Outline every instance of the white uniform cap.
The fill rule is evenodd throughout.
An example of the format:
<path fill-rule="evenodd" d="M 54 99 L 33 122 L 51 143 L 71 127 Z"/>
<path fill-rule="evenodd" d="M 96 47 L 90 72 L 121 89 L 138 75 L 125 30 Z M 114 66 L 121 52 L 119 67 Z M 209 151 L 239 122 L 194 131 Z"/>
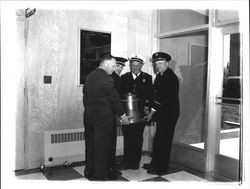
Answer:
<path fill-rule="evenodd" d="M 141 63 L 142 64 L 144 64 L 146 60 L 145 57 L 141 56 L 143 55 L 136 54 L 134 54 L 130 56 L 129 59 L 130 63 L 132 61 L 137 61 Z"/>

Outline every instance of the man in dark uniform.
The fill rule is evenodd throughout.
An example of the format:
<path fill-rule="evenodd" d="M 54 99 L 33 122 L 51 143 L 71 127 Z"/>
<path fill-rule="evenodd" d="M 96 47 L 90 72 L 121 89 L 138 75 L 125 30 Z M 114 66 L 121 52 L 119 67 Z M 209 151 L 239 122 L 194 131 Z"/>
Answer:
<path fill-rule="evenodd" d="M 156 131 L 153 144 L 153 150 L 152 159 L 150 164 L 144 164 L 143 167 L 148 170 L 148 174 L 159 174 L 157 175 L 167 174 L 168 170 L 169 163 L 172 143 L 176 123 L 179 116 L 179 82 L 177 77 L 174 73 L 168 66 L 171 56 L 166 53 L 161 52 L 157 52 L 152 55 L 152 60 L 156 67 L 158 73 L 155 80 L 154 85 L 154 99 L 149 103 L 152 110 L 146 117 L 148 122 L 154 116 L 157 124 L 156 127 Z"/>
<path fill-rule="evenodd" d="M 86 160 L 87 160 L 86 164 L 85 173 L 88 173 L 88 178 L 93 177 L 94 180 L 108 180 L 117 178 L 113 175 L 110 175 L 109 168 L 109 163 L 110 155 L 112 147 L 112 135 L 114 123 L 114 118 L 115 114 L 119 116 L 124 124 L 129 124 L 128 118 L 125 114 L 122 106 L 117 92 L 114 87 L 114 82 L 111 76 L 110 76 L 114 70 L 116 62 L 114 58 L 110 55 L 105 55 L 101 58 L 99 67 L 97 68 L 88 75 L 86 79 L 86 86 L 85 91 L 86 95 L 85 102 L 86 106 L 85 113 L 86 118 L 85 119 L 86 126 L 87 138 L 86 138 L 88 146 L 87 145 L 88 152 Z"/>
<path fill-rule="evenodd" d="M 112 76 L 112 77 L 114 80 L 115 89 L 116 89 L 119 95 L 121 95 L 121 79 L 120 75 L 122 71 L 124 66 L 125 66 L 125 64 L 128 60 L 124 58 L 120 57 L 115 57 L 116 62 L 116 66 L 114 71 L 111 76 Z"/>
<path fill-rule="evenodd" d="M 124 95 L 130 93 L 136 94 L 139 101 L 138 107 L 141 113 L 143 112 L 144 106 L 145 101 L 152 98 L 153 85 L 152 84 L 152 76 L 148 74 L 141 71 L 144 61 L 145 63 L 145 58 L 139 55 L 134 55 L 130 57 L 130 67 L 131 71 L 121 76 L 121 93 Z M 146 121 L 136 123 L 132 123 L 125 127 L 123 127 L 124 143 L 124 156 L 123 169 L 133 169 L 135 170 L 139 168 L 141 158 L 143 139 L 143 134 Z"/>
<path fill-rule="evenodd" d="M 121 82 L 120 73 L 122 72 L 124 65 L 125 67 L 125 62 L 129 61 L 128 60 L 124 58 L 120 57 L 115 57 L 116 62 L 116 66 L 114 71 L 111 76 L 114 80 L 115 89 L 116 89 L 120 97 L 121 93 Z M 116 147 L 117 137 L 117 121 L 117 116 L 115 116 L 114 119 L 115 119 L 114 122 L 113 132 L 112 141 L 112 146 L 110 162 L 110 171 L 115 174 L 118 175 L 122 175 L 122 172 L 118 171 L 115 166 Z"/>

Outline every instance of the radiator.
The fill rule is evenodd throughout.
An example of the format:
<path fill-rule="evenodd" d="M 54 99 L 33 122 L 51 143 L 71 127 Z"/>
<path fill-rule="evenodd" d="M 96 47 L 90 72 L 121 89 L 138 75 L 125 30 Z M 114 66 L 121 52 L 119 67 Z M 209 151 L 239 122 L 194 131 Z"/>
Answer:
<path fill-rule="evenodd" d="M 84 130 L 85 129 L 82 128 L 78 129 L 59 130 L 49 131 L 45 131 L 44 134 L 45 158 L 44 165 L 47 166 L 56 165 L 60 165 L 66 163 L 70 163 L 84 161 L 85 159 L 85 145 L 84 134 Z"/>
<path fill-rule="evenodd" d="M 45 166 L 49 166 L 60 165 L 66 163 L 71 163 L 76 162 L 85 161 L 85 144 L 84 129 L 82 128 L 80 129 L 73 129 L 61 130 L 45 131 L 44 133 L 45 159 L 44 164 Z M 122 131 L 121 127 L 117 127 L 117 136 L 116 155 L 123 155 L 123 140 Z"/>

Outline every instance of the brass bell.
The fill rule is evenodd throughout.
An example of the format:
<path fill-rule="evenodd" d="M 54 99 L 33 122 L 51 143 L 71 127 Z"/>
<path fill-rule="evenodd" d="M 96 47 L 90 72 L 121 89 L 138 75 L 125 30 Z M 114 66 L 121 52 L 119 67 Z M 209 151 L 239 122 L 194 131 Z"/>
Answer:
<path fill-rule="evenodd" d="M 134 123 L 145 122 L 144 115 L 145 117 L 145 113 L 143 111 L 143 107 L 142 103 L 141 103 L 139 98 L 137 98 L 136 94 L 131 93 L 125 94 L 127 95 L 122 96 L 121 101 L 122 104 L 125 112 L 128 117 L 129 115 L 129 123 Z"/>

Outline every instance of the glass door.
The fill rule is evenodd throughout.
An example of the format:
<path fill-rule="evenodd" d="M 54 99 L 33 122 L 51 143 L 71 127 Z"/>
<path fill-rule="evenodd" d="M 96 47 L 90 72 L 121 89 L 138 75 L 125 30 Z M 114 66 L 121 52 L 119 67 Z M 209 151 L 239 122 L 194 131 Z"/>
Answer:
<path fill-rule="evenodd" d="M 219 139 L 219 150 L 215 160 L 215 169 L 217 172 L 230 177 L 235 180 L 239 180 L 239 170 L 240 148 L 240 142 L 241 120 L 241 82 L 242 78 L 241 74 L 241 70 L 240 41 L 240 33 L 234 33 L 230 34 L 223 35 L 223 75 L 222 92 L 222 96 L 216 96 L 216 104 L 221 107 L 219 109 L 220 120 Z"/>
<path fill-rule="evenodd" d="M 218 50 L 217 54 L 211 56 L 216 56 L 217 59 L 216 66 L 220 71 L 217 72 L 217 79 L 211 79 L 212 84 L 218 88 L 214 87 L 214 96 L 209 98 L 214 98 L 214 103 L 209 105 L 214 107 L 210 113 L 208 123 L 209 131 L 208 140 L 213 140 L 213 142 L 210 141 L 209 152 L 213 155 L 210 159 L 210 171 L 228 178 L 234 181 L 241 181 L 241 175 L 240 167 L 241 157 L 241 126 L 242 93 L 242 64 L 241 41 L 242 37 L 238 30 L 238 26 L 232 25 L 234 26 L 228 26 L 217 29 L 220 39 L 218 44 Z M 212 68 L 211 70 L 217 71 Z"/>

